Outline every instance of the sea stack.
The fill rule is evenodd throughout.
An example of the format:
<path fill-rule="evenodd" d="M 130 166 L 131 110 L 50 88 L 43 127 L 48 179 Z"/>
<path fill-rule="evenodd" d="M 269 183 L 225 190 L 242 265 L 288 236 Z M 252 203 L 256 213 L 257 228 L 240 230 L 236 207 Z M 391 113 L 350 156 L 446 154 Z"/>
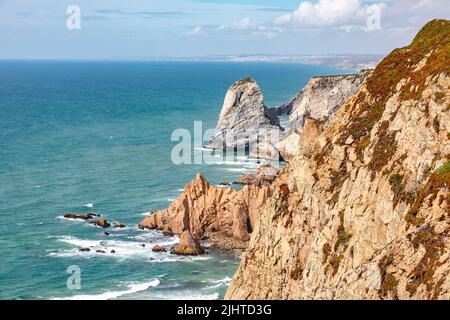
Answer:
<path fill-rule="evenodd" d="M 272 145 L 277 146 L 278 143 L 277 138 L 283 130 L 279 123 L 279 120 L 274 109 L 270 109 L 265 106 L 263 95 L 256 81 L 250 78 L 244 78 L 231 85 L 226 94 L 225 98 L 216 128 L 215 136 L 208 143 L 207 148 L 219 150 L 240 149 L 250 150 L 255 149 L 256 145 L 264 141 L 268 141 Z"/>

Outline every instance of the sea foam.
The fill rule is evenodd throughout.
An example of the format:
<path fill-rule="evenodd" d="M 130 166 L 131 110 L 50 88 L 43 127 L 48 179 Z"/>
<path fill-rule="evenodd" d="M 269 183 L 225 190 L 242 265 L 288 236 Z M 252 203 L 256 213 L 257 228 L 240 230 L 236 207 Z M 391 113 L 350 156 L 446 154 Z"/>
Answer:
<path fill-rule="evenodd" d="M 127 290 L 117 291 L 108 291 L 103 293 L 97 294 L 76 295 L 71 297 L 59 298 L 54 298 L 51 300 L 108 300 L 115 299 L 122 296 L 131 294 L 146 290 L 152 287 L 157 287 L 160 283 L 160 279 L 154 279 L 143 283 L 139 283 L 129 284 Z"/>

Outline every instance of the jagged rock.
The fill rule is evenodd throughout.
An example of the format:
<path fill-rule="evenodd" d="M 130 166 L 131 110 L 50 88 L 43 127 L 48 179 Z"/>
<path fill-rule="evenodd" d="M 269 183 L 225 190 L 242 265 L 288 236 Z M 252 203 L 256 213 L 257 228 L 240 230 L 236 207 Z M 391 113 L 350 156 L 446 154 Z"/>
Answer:
<path fill-rule="evenodd" d="M 163 247 L 157 244 L 158 245 L 155 245 L 152 249 L 153 252 L 166 252 L 167 250 Z"/>
<path fill-rule="evenodd" d="M 143 229 L 169 230 L 174 233 L 179 235 L 188 228 L 195 238 L 200 239 L 207 238 L 213 246 L 226 249 L 245 248 L 246 242 L 233 237 L 236 228 L 240 230 L 240 226 L 235 227 L 234 222 L 240 223 L 236 216 L 236 207 L 245 204 L 244 209 L 247 220 L 247 229 L 252 230 L 254 221 L 261 210 L 271 192 L 271 185 L 264 185 L 260 187 L 253 185 L 246 185 L 240 191 L 229 188 L 214 187 L 199 173 L 192 182 L 185 186 L 184 191 L 168 208 L 151 214 L 140 222 L 139 227 Z"/>
<path fill-rule="evenodd" d="M 172 249 L 170 253 L 172 254 L 183 255 L 200 255 L 205 253 L 205 251 L 200 244 L 198 240 L 194 238 L 189 230 L 185 230 L 181 235 L 180 237 L 180 241 L 177 247 L 173 248 Z"/>
<path fill-rule="evenodd" d="M 277 145 L 280 134 L 282 130 L 275 109 L 268 109 L 264 104 L 263 95 L 258 85 L 254 79 L 246 78 L 235 83 L 228 89 L 216 128 L 215 136 L 208 143 L 207 148 L 213 149 L 224 150 L 237 148 L 242 150 L 247 149 L 252 150 L 259 140 L 260 142 L 268 137 L 273 145 Z"/>
<path fill-rule="evenodd" d="M 121 223 L 114 223 L 114 228 L 124 228 L 127 226 Z"/>
<path fill-rule="evenodd" d="M 250 241 L 226 294 L 225 299 L 419 299 L 450 299 L 450 198 L 450 141 L 448 137 L 450 126 L 450 75 L 446 51 L 450 44 L 450 20 L 435 20 L 425 26 L 409 47 L 396 50 L 382 61 L 353 97 L 349 98 L 330 121 L 307 134 L 316 138 L 307 145 L 299 144 L 300 151 L 292 158 L 273 183 L 274 189 L 253 226 Z"/>

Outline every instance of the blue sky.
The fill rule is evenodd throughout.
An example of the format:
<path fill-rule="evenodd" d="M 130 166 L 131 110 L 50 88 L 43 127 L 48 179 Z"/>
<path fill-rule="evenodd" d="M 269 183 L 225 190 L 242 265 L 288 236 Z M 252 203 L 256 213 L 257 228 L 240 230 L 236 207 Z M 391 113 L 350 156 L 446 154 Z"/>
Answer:
<path fill-rule="evenodd" d="M 384 54 L 395 48 L 407 44 L 422 25 L 432 18 L 450 18 L 449 0 L 311 0 L 307 1 L 295 0 L 102 0 L 0 0 L 0 58 L 17 59 L 95 59 L 161 57 L 181 57 L 236 54 L 280 54 L 284 55 L 345 53 L 362 54 Z M 81 10 L 81 30 L 67 30 L 66 23 L 68 16 L 66 10 L 69 5 L 77 5 Z M 379 11 L 378 28 L 368 28 L 367 20 Z"/>

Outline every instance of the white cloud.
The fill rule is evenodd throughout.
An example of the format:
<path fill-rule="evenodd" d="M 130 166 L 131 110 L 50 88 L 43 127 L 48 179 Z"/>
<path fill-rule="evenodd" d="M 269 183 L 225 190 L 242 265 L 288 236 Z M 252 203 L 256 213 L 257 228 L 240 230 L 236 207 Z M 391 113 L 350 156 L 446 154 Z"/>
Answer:
<path fill-rule="evenodd" d="M 256 27 L 256 25 L 255 25 L 250 17 L 246 17 L 240 20 L 236 21 L 235 21 L 230 25 L 222 25 L 217 28 L 217 30 L 222 31 L 226 29 L 242 30 L 246 30 L 251 29 Z"/>
<path fill-rule="evenodd" d="M 274 24 L 279 26 L 286 25 L 291 25 L 296 27 L 307 28 L 338 26 L 342 26 L 354 23 L 362 23 L 366 21 L 368 17 L 368 11 L 384 8 L 385 5 L 381 3 L 376 3 L 369 5 L 364 4 L 359 0 L 319 0 L 316 4 L 309 1 L 305 1 L 301 2 L 297 9 L 290 13 L 282 15 L 275 19 Z M 344 27 L 349 30 L 348 26 Z"/>
<path fill-rule="evenodd" d="M 253 22 L 252 22 L 251 18 L 247 17 L 243 19 L 235 22 L 233 23 L 232 27 L 236 29 L 242 29 L 240 30 L 247 29 L 248 29 L 254 26 Z"/>
<path fill-rule="evenodd" d="M 203 32 L 203 28 L 201 26 L 197 26 L 191 31 L 189 31 L 184 34 L 189 35 L 194 35 L 201 34 Z"/>

